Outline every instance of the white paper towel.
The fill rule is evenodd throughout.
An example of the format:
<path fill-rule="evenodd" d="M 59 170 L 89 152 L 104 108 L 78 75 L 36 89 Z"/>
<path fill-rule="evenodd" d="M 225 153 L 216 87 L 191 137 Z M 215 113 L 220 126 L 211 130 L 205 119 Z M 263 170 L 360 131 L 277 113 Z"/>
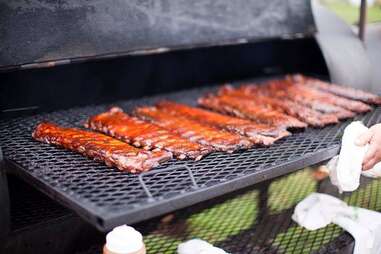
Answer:
<path fill-rule="evenodd" d="M 309 230 L 315 230 L 326 226 L 331 223 L 337 224 L 352 235 L 355 240 L 355 245 L 354 254 L 377 254 L 381 253 L 381 213 L 376 212 L 361 208 L 349 206 L 341 200 L 326 194 L 312 193 L 296 206 L 292 218 L 295 222 Z"/>
<path fill-rule="evenodd" d="M 362 163 L 369 146 L 368 145 L 362 146 L 356 146 L 355 140 L 369 129 L 359 121 L 354 121 L 345 128 L 342 140 L 340 154 L 334 157 L 328 162 L 327 167 L 330 172 L 330 177 L 332 184 L 338 187 L 340 194 L 344 191 L 354 191 L 359 187 L 361 174 L 370 177 L 381 177 L 381 163 L 377 163 L 372 169 L 366 171 L 362 171 Z"/>

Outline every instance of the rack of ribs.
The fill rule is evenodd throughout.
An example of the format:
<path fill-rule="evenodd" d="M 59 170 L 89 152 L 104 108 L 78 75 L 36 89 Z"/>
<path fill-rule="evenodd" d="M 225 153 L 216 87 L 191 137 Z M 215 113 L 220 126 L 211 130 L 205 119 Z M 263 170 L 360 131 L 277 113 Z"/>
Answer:
<path fill-rule="evenodd" d="M 337 84 L 328 83 L 317 79 L 306 77 L 301 76 L 303 75 L 294 75 L 293 78 L 299 80 L 304 79 L 304 84 L 310 87 L 339 96 L 354 100 L 356 100 L 371 104 L 381 105 L 381 97 L 377 95 L 357 89 L 345 86 L 335 85 Z"/>
<path fill-rule="evenodd" d="M 123 171 L 127 171 L 133 173 L 137 173 L 147 171 L 163 162 L 168 161 L 172 157 L 171 153 L 164 151 L 148 151 L 136 148 L 116 139 L 100 133 L 74 128 L 66 128 L 50 123 L 44 122 L 39 124 L 38 124 L 32 134 L 33 138 L 38 141 L 59 146 L 72 151 L 80 153 L 97 161 L 101 161 L 110 166 L 114 166 Z"/>
<path fill-rule="evenodd" d="M 99 131 L 137 147 L 141 147 L 147 150 L 156 149 L 162 149 L 172 153 L 176 158 L 181 159 L 190 158 L 196 160 L 200 160 L 205 155 L 211 152 L 211 149 L 205 146 L 192 142 L 173 133 L 155 124 L 147 122 L 132 116 L 127 115 L 121 108 L 113 107 L 109 111 L 90 117 L 85 125 L 85 126 L 94 130 Z"/>
<path fill-rule="evenodd" d="M 158 107 L 140 107 L 135 110 L 135 114 L 141 118 L 150 121 L 179 135 L 193 142 L 212 147 L 216 151 L 222 151 L 230 153 L 240 149 L 245 149 L 249 148 L 253 145 L 251 141 L 243 136 L 218 129 L 181 116 L 175 116 L 157 108 Z"/>
<path fill-rule="evenodd" d="M 303 128 L 307 127 L 307 124 L 291 116 L 282 113 L 269 107 L 265 106 L 260 106 L 251 100 L 247 99 L 232 97 L 224 95 L 208 95 L 198 99 L 198 103 L 202 106 L 209 109 L 222 113 L 233 115 L 241 118 L 245 118 L 257 122 L 277 126 L 284 128 Z"/>
<path fill-rule="evenodd" d="M 242 86 L 238 88 L 234 88 L 230 86 L 225 86 L 219 90 L 219 94 L 241 98 L 249 99 L 253 101 L 259 105 L 265 105 L 273 109 L 288 115 L 295 117 L 308 124 L 314 127 L 322 127 L 326 125 L 331 124 L 338 123 L 338 118 L 333 114 L 324 114 L 305 106 L 299 104 L 287 98 L 282 98 L 274 96 L 267 95 L 260 90 L 257 86 L 253 87 L 249 86 Z"/>
<path fill-rule="evenodd" d="M 257 123 L 247 120 L 229 116 L 190 106 L 170 101 L 161 101 L 156 105 L 159 109 L 175 115 L 189 118 L 199 122 L 207 124 L 215 127 L 242 135 L 247 137 L 255 144 L 270 145 L 280 138 L 290 135 L 290 133 L 283 128 L 264 124 Z"/>
<path fill-rule="evenodd" d="M 360 101 L 349 99 L 342 97 L 320 90 L 308 85 L 308 79 L 299 78 L 292 76 L 287 77 L 287 78 L 293 86 L 294 88 L 307 96 L 309 96 L 312 98 L 341 107 L 348 110 L 358 113 L 363 113 L 371 111 L 372 107 L 367 104 Z"/>
<path fill-rule="evenodd" d="M 296 102 L 300 104 L 311 108 L 317 111 L 327 114 L 333 114 L 339 119 L 346 119 L 354 117 L 355 113 L 353 112 L 333 104 L 322 101 L 310 95 L 299 90 L 286 80 L 275 80 L 267 83 L 260 88 L 265 92 L 266 92 L 271 96 L 276 96 L 280 98 L 287 98 Z"/>

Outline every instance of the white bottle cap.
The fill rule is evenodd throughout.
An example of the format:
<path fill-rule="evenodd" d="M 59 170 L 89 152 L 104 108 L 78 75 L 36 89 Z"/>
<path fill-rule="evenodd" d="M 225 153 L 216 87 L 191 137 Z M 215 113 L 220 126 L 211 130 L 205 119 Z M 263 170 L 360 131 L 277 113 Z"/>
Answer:
<path fill-rule="evenodd" d="M 178 245 L 177 253 L 180 254 L 228 254 L 228 253 L 221 249 L 213 246 L 213 245 L 205 241 L 198 239 L 192 239 Z"/>
<path fill-rule="evenodd" d="M 132 227 L 125 225 L 117 227 L 107 234 L 106 239 L 106 247 L 109 251 L 120 254 L 127 254 L 131 253 L 136 252 L 143 248 L 144 245 L 143 240 L 141 233 L 137 231 Z"/>

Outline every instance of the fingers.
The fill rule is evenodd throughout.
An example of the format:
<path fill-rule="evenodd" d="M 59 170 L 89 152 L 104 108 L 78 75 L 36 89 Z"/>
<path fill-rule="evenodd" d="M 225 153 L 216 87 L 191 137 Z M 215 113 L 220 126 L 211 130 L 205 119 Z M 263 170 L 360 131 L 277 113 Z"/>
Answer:
<path fill-rule="evenodd" d="M 381 150 L 380 146 L 381 144 L 381 140 L 375 139 L 373 140 L 372 140 L 368 150 L 364 157 L 363 164 L 363 170 L 367 170 L 373 168 L 373 166 L 381 160 Z"/>
<path fill-rule="evenodd" d="M 381 161 L 381 124 L 376 124 L 371 127 L 371 128 L 361 135 L 355 140 L 355 144 L 358 146 L 363 146 L 369 143 L 369 147 L 367 152 L 364 157 L 362 165 L 363 166 L 363 170 L 367 170 L 372 168 L 375 164 Z"/>
<path fill-rule="evenodd" d="M 358 146 L 363 146 L 369 143 L 372 138 L 373 134 L 373 130 L 371 129 L 370 129 L 358 137 L 355 141 L 355 144 Z"/>
<path fill-rule="evenodd" d="M 365 164 L 363 164 L 363 168 L 361 169 L 365 171 L 370 169 L 374 167 L 375 164 L 379 162 L 379 159 L 373 158 L 365 162 Z"/>
<path fill-rule="evenodd" d="M 365 155 L 363 160 L 365 164 L 368 161 L 372 160 L 375 156 L 378 149 L 379 149 L 375 144 L 371 144 L 369 147 L 369 148 Z"/>

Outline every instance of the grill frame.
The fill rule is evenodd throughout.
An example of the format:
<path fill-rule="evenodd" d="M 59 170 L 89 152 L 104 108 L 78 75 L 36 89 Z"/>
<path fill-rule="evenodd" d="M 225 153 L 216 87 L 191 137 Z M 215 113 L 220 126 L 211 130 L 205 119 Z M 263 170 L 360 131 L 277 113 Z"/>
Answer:
<path fill-rule="evenodd" d="M 70 158 L 77 164 L 92 167 L 91 172 L 87 170 L 82 173 L 87 176 L 92 176 L 99 173 L 99 169 L 109 168 L 68 151 L 31 140 L 25 141 L 37 151 L 41 150 L 46 158 L 40 162 L 35 158 L 19 158 L 21 151 L 12 151 L 12 145 L 22 141 L 11 141 L 13 137 L 17 139 L 17 127 L 24 123 L 24 138 L 31 134 L 31 129 L 35 123 L 43 119 L 54 119 L 60 124 L 65 125 L 80 126 L 89 115 L 104 111 L 112 105 L 101 105 L 76 108 L 23 118 L 18 118 L 0 123 L 0 142 L 3 149 L 7 171 L 18 175 L 52 198 L 74 211 L 101 231 L 106 231 L 118 225 L 126 223 L 132 224 L 209 199 L 237 190 L 262 181 L 280 176 L 331 158 L 339 151 L 339 136 L 342 130 L 350 121 L 345 122 L 322 129 L 308 129 L 303 132 L 297 133 L 280 141 L 268 148 L 256 148 L 230 155 L 218 153 L 210 155 L 198 162 L 170 162 L 152 171 L 136 176 L 120 172 L 115 169 L 100 172 L 104 174 L 105 181 L 111 181 L 116 176 L 122 175 L 128 179 L 133 179 L 141 184 L 142 180 L 147 187 L 140 186 L 138 202 L 134 204 L 131 200 L 126 200 L 116 209 L 109 205 L 102 206 L 71 189 L 64 188 L 48 175 L 57 170 L 57 163 L 62 163 L 60 158 L 56 164 L 49 164 L 49 151 L 56 151 L 60 157 Z M 138 105 L 151 105 L 160 99 L 171 99 L 176 101 L 193 105 L 197 97 L 207 92 L 213 92 L 219 86 L 213 86 L 149 97 L 136 100 L 123 101 L 112 104 L 120 106 L 127 111 Z M 183 178 L 187 183 L 185 188 L 180 180 L 180 190 L 175 184 L 174 188 L 175 192 L 168 195 L 157 196 L 163 189 L 168 190 L 169 183 L 165 186 L 156 190 L 152 189 L 154 185 L 169 176 L 165 174 L 170 172 L 176 175 L 183 175 L 185 170 L 187 176 Z M 375 119 L 381 118 L 381 108 L 378 108 L 364 116 L 358 116 L 357 119 L 365 118 L 367 125 L 373 124 Z M 212 164 L 221 160 L 226 162 L 222 173 L 228 174 L 226 178 L 219 174 L 215 175 L 216 171 L 220 173 L 219 164 Z M 209 172 L 217 181 L 211 181 L 205 180 L 203 185 L 202 177 Z M 264 158 L 264 162 L 251 161 L 258 153 Z M 238 171 L 239 175 L 230 172 L 238 169 L 230 169 L 231 165 L 241 167 Z M 128 193 L 134 191 L 126 189 L 121 195 L 125 197 Z M 74 179 L 80 182 L 81 173 Z M 276 161 L 278 156 L 282 157 L 282 161 Z M 97 182 L 103 175 L 94 178 Z M 69 174 L 64 177 L 67 182 L 68 176 L 74 176 Z M 148 183 L 146 177 L 155 183 Z M 287 152 L 291 152 L 292 156 L 287 156 Z M 48 165 L 40 167 L 38 163 Z M 206 171 L 206 167 L 213 167 Z M 235 160 L 241 161 L 238 165 Z M 308 143 L 307 147 L 304 142 Z"/>

